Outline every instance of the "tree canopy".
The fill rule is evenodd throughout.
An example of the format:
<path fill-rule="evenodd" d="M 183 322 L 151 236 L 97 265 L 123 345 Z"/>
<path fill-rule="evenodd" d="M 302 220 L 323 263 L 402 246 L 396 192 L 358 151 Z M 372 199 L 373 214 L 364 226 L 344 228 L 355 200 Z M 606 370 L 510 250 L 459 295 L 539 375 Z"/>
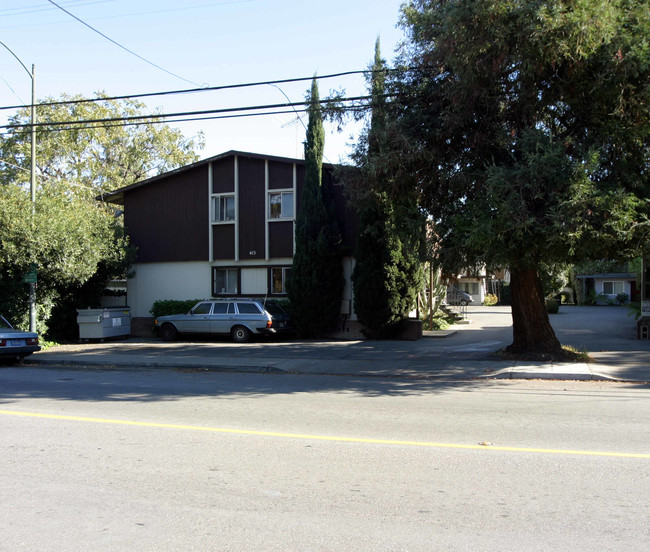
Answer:
<path fill-rule="evenodd" d="M 108 123 L 90 123 L 86 121 L 102 119 L 118 119 L 144 113 L 144 105 L 130 100 L 105 100 L 94 103 L 74 103 L 81 98 L 64 95 L 55 105 L 50 97 L 44 105 L 37 105 L 37 122 L 48 123 L 36 132 L 36 201 L 33 206 L 28 193 L 31 161 L 29 121 L 29 110 L 23 109 L 10 119 L 17 126 L 0 140 L 0 154 L 4 166 L 0 176 L 0 302 L 15 324 L 25 324 L 27 287 L 21 280 L 33 263 L 38 267 L 37 297 L 39 325 L 41 332 L 54 304 L 72 289 L 84 296 L 81 287 L 100 273 L 104 279 L 125 275 L 130 256 L 127 239 L 114 210 L 97 199 L 101 194 L 158 173 L 195 161 L 198 157 L 195 149 L 202 146 L 202 137 L 187 139 L 178 131 L 163 125 L 121 126 L 118 120 Z M 81 121 L 76 125 L 61 125 L 69 121 Z M 104 288 L 99 281 L 95 286 L 100 290 Z"/>
<path fill-rule="evenodd" d="M 203 148 L 203 136 L 187 138 L 179 131 L 161 123 L 162 119 L 154 119 L 145 124 L 123 120 L 145 114 L 145 104 L 134 100 L 104 100 L 83 103 L 81 96 L 64 94 L 59 98 L 48 98 L 40 102 L 36 109 L 38 126 L 36 135 L 37 179 L 40 189 L 57 182 L 74 187 L 78 196 L 85 188 L 92 197 L 193 162 L 198 159 L 197 151 Z M 15 183 L 28 182 L 30 161 L 30 111 L 25 107 L 9 118 L 9 125 L 16 125 L 0 143 L 0 154 L 5 165 L 0 182 Z M 78 120 L 78 124 L 62 124 Z M 106 95 L 98 92 L 97 97 L 101 98 Z"/>
<path fill-rule="evenodd" d="M 560 352 L 560 346 L 548 321 L 539 274 L 540 263 L 554 264 L 594 258 L 632 256 L 648 244 L 650 185 L 648 179 L 650 115 L 650 11 L 646 0 L 530 0 L 522 2 L 507 0 L 413 0 L 403 5 L 401 24 L 407 34 L 390 87 L 396 99 L 391 104 L 390 147 L 383 162 L 390 164 L 395 175 L 392 194 L 417 190 L 420 203 L 436 226 L 442 260 L 448 272 L 482 264 L 509 268 L 512 274 L 513 352 Z"/>

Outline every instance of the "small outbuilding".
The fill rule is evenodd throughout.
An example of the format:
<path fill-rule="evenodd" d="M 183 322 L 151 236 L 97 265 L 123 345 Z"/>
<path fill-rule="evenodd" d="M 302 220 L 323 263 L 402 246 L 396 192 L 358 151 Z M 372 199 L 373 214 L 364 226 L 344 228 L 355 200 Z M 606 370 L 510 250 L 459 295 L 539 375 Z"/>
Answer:
<path fill-rule="evenodd" d="M 577 275 L 576 278 L 583 281 L 581 298 L 584 303 L 590 296 L 594 298 L 597 304 L 624 303 L 639 300 L 639 292 L 636 282 L 637 273 L 597 273 L 599 274 Z"/>

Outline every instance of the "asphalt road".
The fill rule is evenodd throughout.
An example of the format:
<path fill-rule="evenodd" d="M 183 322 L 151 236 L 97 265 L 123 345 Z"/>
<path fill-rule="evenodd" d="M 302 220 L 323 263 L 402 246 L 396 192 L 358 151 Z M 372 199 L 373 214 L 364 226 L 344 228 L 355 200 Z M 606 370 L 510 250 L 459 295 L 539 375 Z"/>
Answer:
<path fill-rule="evenodd" d="M 487 381 L 443 382 L 312 376 L 160 371 L 78 370 L 7 367 L 0 369 L 0 550 L 7 551 L 337 550 L 492 550 L 497 551 L 584 550 L 646 550 L 650 545 L 650 392 L 649 386 L 598 382 Z"/>

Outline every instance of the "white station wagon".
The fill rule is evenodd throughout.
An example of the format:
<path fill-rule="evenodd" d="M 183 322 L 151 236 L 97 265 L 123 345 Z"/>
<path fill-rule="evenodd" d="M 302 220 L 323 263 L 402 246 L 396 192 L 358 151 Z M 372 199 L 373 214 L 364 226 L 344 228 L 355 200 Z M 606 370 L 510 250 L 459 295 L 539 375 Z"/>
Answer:
<path fill-rule="evenodd" d="M 186 314 L 169 315 L 157 317 L 154 323 L 164 341 L 171 341 L 177 339 L 180 334 L 197 334 L 230 335 L 233 341 L 239 343 L 248 342 L 254 334 L 271 335 L 276 333 L 273 322 L 273 317 L 264 307 L 261 301 L 242 298 L 207 300 L 199 302 Z"/>

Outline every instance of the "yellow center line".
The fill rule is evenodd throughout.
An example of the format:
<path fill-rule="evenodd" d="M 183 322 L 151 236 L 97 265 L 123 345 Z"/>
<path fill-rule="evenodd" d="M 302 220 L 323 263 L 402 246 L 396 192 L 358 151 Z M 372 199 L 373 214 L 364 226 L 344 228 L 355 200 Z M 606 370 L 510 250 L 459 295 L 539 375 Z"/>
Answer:
<path fill-rule="evenodd" d="M 109 419 L 16 411 L 0 410 L 0 415 L 84 422 L 106 424 L 197 431 L 230 434 L 258 436 L 320 441 L 344 442 L 366 444 L 397 445 L 413 447 L 500 451 L 568 455 L 650 459 L 650 454 L 616 452 L 537 448 L 496 446 L 441 443 L 417 441 L 364 438 L 302 434 L 222 428 L 176 424 Z"/>

